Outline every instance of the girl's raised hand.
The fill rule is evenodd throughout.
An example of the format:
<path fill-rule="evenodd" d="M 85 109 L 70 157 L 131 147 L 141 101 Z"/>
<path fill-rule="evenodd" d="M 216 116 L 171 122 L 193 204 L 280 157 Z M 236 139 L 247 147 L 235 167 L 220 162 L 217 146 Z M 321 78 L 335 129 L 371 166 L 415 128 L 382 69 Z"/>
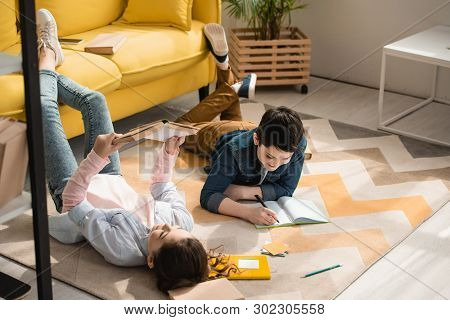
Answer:
<path fill-rule="evenodd" d="M 170 154 L 170 155 L 174 155 L 178 150 L 179 152 L 179 147 L 184 143 L 185 139 L 185 137 L 179 137 L 175 136 L 166 140 L 164 145 L 166 152 Z"/>
<path fill-rule="evenodd" d="M 122 136 L 122 134 L 112 133 L 108 134 L 98 135 L 94 144 L 93 150 L 102 158 L 106 158 L 111 154 L 119 149 L 127 143 L 123 143 L 113 144 L 113 140 Z"/>

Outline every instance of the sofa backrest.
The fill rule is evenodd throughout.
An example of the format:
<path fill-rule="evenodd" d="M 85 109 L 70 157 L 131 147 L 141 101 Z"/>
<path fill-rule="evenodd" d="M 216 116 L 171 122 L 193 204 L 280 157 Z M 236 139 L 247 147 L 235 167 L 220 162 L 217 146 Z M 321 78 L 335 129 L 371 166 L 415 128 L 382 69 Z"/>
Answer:
<path fill-rule="evenodd" d="M 127 4 L 127 0 L 35 0 L 36 4 L 36 9 L 45 8 L 51 12 L 57 21 L 59 36 L 66 36 L 87 31 L 107 25 L 116 20 L 122 15 Z M 19 36 L 16 31 L 16 15 L 19 11 L 18 6 L 18 0 L 0 0 L 0 51 L 13 45 L 18 42 Z M 193 5 L 192 19 L 201 21 L 205 23 L 212 22 L 220 23 L 221 17 L 221 0 L 194 0 Z"/>
<path fill-rule="evenodd" d="M 44 8 L 49 10 L 55 18 L 58 26 L 58 36 L 65 36 L 83 32 L 104 26 L 109 24 L 117 19 L 121 16 L 126 5 L 127 0 L 36 0 L 36 9 Z"/>
<path fill-rule="evenodd" d="M 19 38 L 17 32 L 16 23 L 15 0 L 0 0 L 0 51 L 1 51 L 13 45 L 18 42 Z"/>
<path fill-rule="evenodd" d="M 204 23 L 221 23 L 221 0 L 194 0 L 192 10 L 192 19 L 200 21 Z"/>

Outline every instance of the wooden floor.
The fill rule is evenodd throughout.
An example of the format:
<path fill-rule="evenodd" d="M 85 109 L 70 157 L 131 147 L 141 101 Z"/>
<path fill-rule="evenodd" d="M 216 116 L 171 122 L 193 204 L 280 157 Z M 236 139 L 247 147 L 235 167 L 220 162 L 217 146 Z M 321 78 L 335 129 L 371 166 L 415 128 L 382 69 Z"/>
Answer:
<path fill-rule="evenodd" d="M 447 204 L 401 243 L 371 267 L 343 292 L 336 298 L 341 299 L 450 299 L 450 293 L 450 227 L 450 204 Z M 371 129 L 377 129 L 378 90 L 316 78 L 312 78 L 309 87 L 309 95 L 302 95 L 292 87 L 262 88 L 257 90 L 256 100 L 275 106 L 288 106 L 300 112 Z M 450 142 L 450 106 L 434 103 L 415 114 L 396 123 L 396 127 Z M 6 259 L 0 258 L 0 270 L 32 284 L 33 290 L 26 299 L 37 299 L 34 271 L 16 264 Z M 406 109 L 421 100 L 416 98 L 392 93 L 385 93 L 386 118 L 394 112 Z M 54 285 L 54 299 L 96 299 L 90 295 L 55 280 Z M 149 111 L 154 115 L 160 115 L 165 118 L 178 115 L 168 115 L 166 106 L 194 106 L 197 102 L 197 92 L 192 93 L 165 103 L 162 108 L 154 108 Z M 146 115 L 142 114 L 127 119 L 115 125 L 116 131 L 123 132 L 128 127 L 144 122 Z"/>
<path fill-rule="evenodd" d="M 257 91 L 257 100 L 276 106 L 286 105 L 298 111 L 312 115 L 376 130 L 378 123 L 378 90 L 317 78 L 312 78 L 309 87 L 309 94 L 304 97 L 290 87 L 280 88 L 264 88 Z M 433 103 L 393 124 L 393 128 L 404 130 L 450 143 L 450 106 L 438 103 Z M 419 103 L 422 99 L 393 93 L 385 92 L 383 120 L 385 120 Z"/>
<path fill-rule="evenodd" d="M 450 204 L 447 205 L 424 223 L 402 242 L 370 268 L 359 278 L 337 297 L 337 299 L 384 299 L 388 300 L 397 299 L 450 299 L 450 277 L 449 273 L 450 267 Z"/>

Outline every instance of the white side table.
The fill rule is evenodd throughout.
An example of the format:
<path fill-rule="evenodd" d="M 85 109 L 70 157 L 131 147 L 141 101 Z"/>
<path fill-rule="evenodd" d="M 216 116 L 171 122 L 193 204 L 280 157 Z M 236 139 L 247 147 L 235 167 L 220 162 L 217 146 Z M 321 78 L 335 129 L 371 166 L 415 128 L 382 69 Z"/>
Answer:
<path fill-rule="evenodd" d="M 438 76 L 439 67 L 450 68 L 450 26 L 444 26 L 440 25 L 387 45 L 383 48 L 381 72 L 378 113 L 379 117 L 378 128 L 382 130 L 401 135 L 411 137 L 416 139 L 446 146 L 450 146 L 449 142 L 434 139 L 409 132 L 389 127 L 389 125 L 420 109 L 434 101 L 448 105 L 450 105 L 450 101 L 440 99 L 436 97 L 436 84 Z M 385 85 L 386 65 L 386 57 L 389 55 L 430 64 L 434 66 L 434 75 L 431 88 L 431 94 L 429 98 L 387 120 L 383 120 L 383 102 Z M 450 123 L 449 125 L 449 136 L 450 134 Z"/>

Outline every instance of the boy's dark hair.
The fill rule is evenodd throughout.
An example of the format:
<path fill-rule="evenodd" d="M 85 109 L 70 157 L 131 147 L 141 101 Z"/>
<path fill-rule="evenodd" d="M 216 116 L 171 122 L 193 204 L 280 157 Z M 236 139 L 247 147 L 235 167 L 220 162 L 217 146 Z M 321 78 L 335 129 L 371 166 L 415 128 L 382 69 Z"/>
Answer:
<path fill-rule="evenodd" d="M 191 238 L 187 238 L 177 242 L 167 243 L 163 245 L 155 256 L 154 261 L 154 268 L 157 278 L 157 285 L 158 289 L 164 292 L 181 287 L 193 285 L 207 280 L 209 271 L 207 254 L 203 246 L 198 239 Z"/>
<path fill-rule="evenodd" d="M 256 128 L 256 133 L 260 141 L 260 143 L 267 147 L 274 146 L 279 149 L 286 152 L 294 152 L 297 148 L 304 134 L 304 130 L 302 122 L 297 112 L 285 107 L 279 107 L 275 109 L 270 109 L 265 112 L 257 129 Z"/>

